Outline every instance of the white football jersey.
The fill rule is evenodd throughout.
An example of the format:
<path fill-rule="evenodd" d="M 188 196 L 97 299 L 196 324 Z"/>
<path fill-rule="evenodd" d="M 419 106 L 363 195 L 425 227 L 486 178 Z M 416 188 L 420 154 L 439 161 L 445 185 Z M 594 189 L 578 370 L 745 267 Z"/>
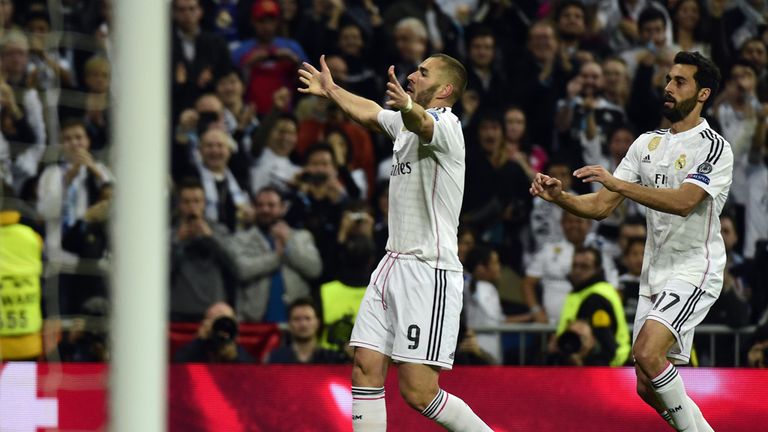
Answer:
<path fill-rule="evenodd" d="M 684 183 L 691 183 L 705 190 L 708 195 L 686 218 L 648 208 L 646 212 L 648 236 L 646 242 L 641 279 L 640 294 L 646 296 L 655 295 L 662 290 L 666 281 L 673 279 L 682 280 L 718 296 L 722 286 L 726 255 L 720 228 L 719 216 L 727 199 L 732 180 L 733 156 L 730 145 L 724 138 L 710 128 L 705 119 L 699 125 L 687 131 L 675 134 L 666 129 L 645 133 L 636 139 L 614 174 L 617 178 L 652 188 L 679 188 Z"/>
<path fill-rule="evenodd" d="M 463 271 L 457 255 L 457 231 L 464 190 L 465 168 L 465 144 L 461 124 L 450 108 L 432 108 L 427 110 L 434 122 L 434 130 L 431 143 L 422 142 L 418 136 L 406 129 L 399 111 L 381 110 L 378 116 L 378 123 L 394 142 L 392 166 L 390 174 L 389 197 L 389 237 L 386 249 L 393 252 L 414 255 L 434 268 L 453 271 Z"/>

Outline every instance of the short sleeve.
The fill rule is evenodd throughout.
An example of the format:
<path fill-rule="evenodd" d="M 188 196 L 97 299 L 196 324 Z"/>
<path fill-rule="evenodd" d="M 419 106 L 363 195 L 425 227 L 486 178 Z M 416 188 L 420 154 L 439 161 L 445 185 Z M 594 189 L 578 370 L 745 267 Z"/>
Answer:
<path fill-rule="evenodd" d="M 403 126 L 402 118 L 400 112 L 384 109 L 383 109 L 378 112 L 377 120 L 379 124 L 393 142 L 396 139 L 398 134 Z"/>
<path fill-rule="evenodd" d="M 614 172 L 615 177 L 622 180 L 633 183 L 640 183 L 640 173 L 639 171 L 641 152 L 647 137 L 646 135 L 642 135 L 636 139 L 630 147 L 627 153 Z"/>
<path fill-rule="evenodd" d="M 705 150 L 700 152 L 691 168 L 683 182 L 695 184 L 705 190 L 710 196 L 714 198 L 729 188 L 732 182 L 733 156 L 730 144 L 721 137 L 713 134 L 711 139 L 709 145 L 704 146 Z"/>
<path fill-rule="evenodd" d="M 434 123 L 432 141 L 421 143 L 424 145 L 435 147 L 437 151 L 446 153 L 458 150 L 463 150 L 464 145 L 463 132 L 459 119 L 450 111 L 443 108 L 435 108 L 427 110 L 427 113 Z"/>

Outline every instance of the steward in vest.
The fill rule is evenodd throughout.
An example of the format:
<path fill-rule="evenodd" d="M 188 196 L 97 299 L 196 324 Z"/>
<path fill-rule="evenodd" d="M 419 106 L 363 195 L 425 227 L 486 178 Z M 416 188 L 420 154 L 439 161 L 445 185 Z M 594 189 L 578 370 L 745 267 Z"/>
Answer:
<path fill-rule="evenodd" d="M 371 272 L 375 264 L 375 244 L 369 236 L 363 235 L 353 235 L 343 239 L 339 252 L 340 260 L 338 279 L 324 284 L 320 287 L 320 295 L 322 304 L 324 329 L 321 339 L 321 346 L 325 348 L 344 350 L 349 342 L 352 329 L 369 281 Z"/>
<path fill-rule="evenodd" d="M 36 360 L 43 352 L 41 329 L 43 325 L 41 306 L 41 293 L 40 280 L 42 272 L 42 258 L 43 240 L 34 229 L 21 223 L 21 213 L 14 209 L 0 208 L 0 361 L 15 360 Z M 7 191 L 4 187 L 0 196 L 7 196 Z"/>
<path fill-rule="evenodd" d="M 574 289 L 567 297 L 561 315 L 557 330 L 559 352 L 571 356 L 571 363 L 593 365 L 621 366 L 627 361 L 630 351 L 630 337 L 620 297 L 615 288 L 604 280 L 600 253 L 594 248 L 579 248 L 574 253 L 572 268 L 570 278 Z M 574 321 L 589 324 L 583 327 L 573 325 Z"/>

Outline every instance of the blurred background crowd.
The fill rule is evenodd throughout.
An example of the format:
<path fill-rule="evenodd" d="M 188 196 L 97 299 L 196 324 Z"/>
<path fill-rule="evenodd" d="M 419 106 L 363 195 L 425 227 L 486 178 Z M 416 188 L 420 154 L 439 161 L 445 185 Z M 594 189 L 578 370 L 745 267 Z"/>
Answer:
<path fill-rule="evenodd" d="M 168 291 L 171 327 L 191 335 L 170 354 L 178 361 L 345 362 L 345 345 L 371 272 L 385 252 L 392 143 L 352 122 L 327 100 L 298 94 L 297 68 L 324 55 L 337 83 L 355 93 L 383 104 L 387 66 L 392 65 L 402 83 L 427 56 L 440 51 L 462 60 L 469 74 L 468 90 L 454 109 L 463 125 L 467 148 L 465 193 L 458 240 L 466 281 L 462 333 L 456 363 L 518 365 L 524 352 L 529 364 L 622 364 L 629 362 L 626 330 L 634 318 L 646 234 L 643 207 L 627 201 L 610 217 L 599 222 L 577 218 L 527 193 L 534 173 L 543 172 L 562 180 L 565 189 L 584 194 L 592 190 L 572 177 L 573 170 L 589 163 L 615 169 L 638 134 L 668 127 L 660 112 L 667 72 L 679 50 L 698 51 L 713 59 L 724 74 L 722 89 L 706 109 L 706 120 L 730 142 L 736 159 L 729 203 L 720 220 L 729 258 L 722 295 L 704 322 L 739 328 L 768 322 L 768 281 L 762 269 L 768 264 L 768 173 L 765 124 L 768 113 L 768 3 L 760 0 L 172 0 L 170 41 L 170 162 L 167 189 L 171 211 Z M 0 358 L 83 360 L 107 360 L 109 341 L 103 321 L 111 308 L 108 284 L 112 188 L 110 118 L 112 81 L 111 0 L 0 0 L 0 178 L 2 182 L 0 260 Z M 699 364 L 763 363 L 768 332 L 760 326 L 742 350 L 709 350 L 710 338 L 697 339 Z M 507 323 L 539 323 L 557 330 L 548 341 L 530 335 L 481 331 Z M 575 297 L 601 281 L 612 286 L 590 302 Z M 268 324 L 280 324 L 278 337 L 263 336 Z M 249 339 L 259 351 L 234 342 Z M 39 290 L 29 275 L 42 279 Z"/>

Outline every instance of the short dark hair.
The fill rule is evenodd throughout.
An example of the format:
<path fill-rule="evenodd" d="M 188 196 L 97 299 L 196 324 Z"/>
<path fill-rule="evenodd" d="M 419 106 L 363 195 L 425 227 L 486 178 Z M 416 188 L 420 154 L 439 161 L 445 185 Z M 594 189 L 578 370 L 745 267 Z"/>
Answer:
<path fill-rule="evenodd" d="M 584 18 L 586 22 L 587 16 L 587 10 L 585 5 L 583 1 L 577 0 L 564 0 L 559 2 L 554 12 L 554 22 L 558 22 L 565 10 L 571 7 L 575 7 L 580 9 L 584 14 Z"/>
<path fill-rule="evenodd" d="M 476 24 L 471 26 L 466 29 L 466 39 L 467 45 L 470 45 L 473 40 L 477 38 L 486 37 L 490 37 L 496 40 L 496 36 L 491 28 L 485 25 L 480 24 Z"/>
<path fill-rule="evenodd" d="M 732 74 L 733 68 L 738 66 L 739 67 L 744 67 L 749 69 L 754 73 L 756 78 L 759 77 L 759 72 L 754 64 L 753 64 L 742 58 L 739 58 L 732 64 L 730 69 L 728 72 L 729 78 Z"/>
<path fill-rule="evenodd" d="M 282 203 L 284 201 L 284 197 L 282 192 L 277 188 L 271 185 L 267 185 L 259 189 L 253 196 L 254 201 L 260 195 L 264 193 L 275 193 L 279 198 Z"/>
<path fill-rule="evenodd" d="M 183 190 L 192 189 L 197 189 L 204 190 L 202 183 L 198 179 L 191 177 L 185 177 L 180 180 L 176 185 L 176 192 L 177 196 L 180 196 Z"/>
<path fill-rule="evenodd" d="M 578 247 L 574 250 L 574 258 L 578 254 L 589 254 L 593 255 L 596 269 L 602 269 L 602 255 L 596 248 L 589 246 L 584 246 Z"/>
<path fill-rule="evenodd" d="M 336 162 L 335 153 L 332 147 L 326 143 L 318 142 L 319 143 L 312 144 L 307 150 L 304 156 L 304 163 L 306 164 L 314 153 L 326 152 L 330 154 L 333 161 L 334 166 L 336 166 Z"/>
<path fill-rule="evenodd" d="M 287 316 L 289 320 L 291 316 L 293 311 L 293 310 L 299 307 L 308 306 L 312 308 L 317 318 L 320 319 L 320 314 L 317 306 L 315 302 L 311 299 L 307 297 L 301 297 L 291 302 L 287 309 Z"/>
<path fill-rule="evenodd" d="M 630 215 L 632 216 L 628 216 L 621 222 L 620 226 L 635 225 L 641 225 L 646 226 L 646 221 L 644 217 L 640 215 Z"/>
<path fill-rule="evenodd" d="M 676 54 L 674 60 L 674 64 L 691 65 L 697 67 L 694 77 L 698 90 L 705 88 L 710 88 L 710 95 L 707 102 L 713 101 L 718 90 L 722 77 L 719 68 L 709 59 L 702 55 L 697 51 L 691 52 L 681 51 Z"/>
<path fill-rule="evenodd" d="M 637 136 L 637 131 L 631 123 L 623 122 L 618 124 L 609 130 L 608 135 L 608 140 L 609 142 L 618 131 L 625 130 L 629 132 L 633 137 Z"/>
<path fill-rule="evenodd" d="M 642 10 L 638 18 L 637 24 L 637 28 L 641 29 L 646 23 L 661 19 L 666 29 L 667 23 L 666 17 L 662 11 L 655 7 L 649 6 Z"/>
<path fill-rule="evenodd" d="M 468 252 L 465 261 L 464 265 L 466 269 L 469 273 L 473 273 L 479 265 L 486 265 L 490 262 L 492 253 L 496 252 L 491 248 L 484 245 L 477 245 Z"/>
<path fill-rule="evenodd" d="M 445 54 L 440 53 L 429 56 L 431 58 L 436 58 L 442 61 L 445 67 L 442 71 L 447 76 L 449 81 L 454 87 L 454 92 L 452 93 L 450 101 L 452 104 L 460 100 L 466 88 L 468 77 L 466 69 L 461 62 L 454 58 Z"/>
<path fill-rule="evenodd" d="M 60 131 L 62 131 L 77 127 L 79 127 L 86 131 L 87 131 L 87 127 L 83 120 L 76 118 L 73 117 L 65 119 L 60 126 Z"/>

